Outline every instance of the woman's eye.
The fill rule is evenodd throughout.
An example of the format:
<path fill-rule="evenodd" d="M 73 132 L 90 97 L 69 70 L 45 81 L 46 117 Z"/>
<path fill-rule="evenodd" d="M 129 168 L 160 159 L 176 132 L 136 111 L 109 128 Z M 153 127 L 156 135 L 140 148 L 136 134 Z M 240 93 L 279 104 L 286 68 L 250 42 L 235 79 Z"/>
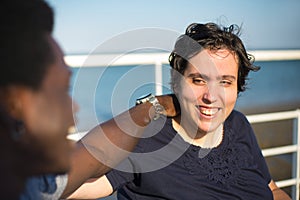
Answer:
<path fill-rule="evenodd" d="M 221 83 L 221 85 L 226 86 L 224 87 L 229 86 L 233 83 L 231 81 L 227 80 L 223 80 L 219 83 Z"/>
<path fill-rule="evenodd" d="M 202 85 L 206 84 L 206 81 L 202 79 L 197 78 L 193 78 L 195 79 L 192 79 L 194 84 L 198 85 Z"/>

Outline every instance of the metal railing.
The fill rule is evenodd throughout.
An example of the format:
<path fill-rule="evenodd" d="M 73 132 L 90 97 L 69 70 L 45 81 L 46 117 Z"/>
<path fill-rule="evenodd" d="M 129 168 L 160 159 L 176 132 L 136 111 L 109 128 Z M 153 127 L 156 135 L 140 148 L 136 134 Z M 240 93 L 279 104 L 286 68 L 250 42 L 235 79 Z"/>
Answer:
<path fill-rule="evenodd" d="M 148 65 L 150 64 L 155 66 L 155 71 L 156 95 L 162 95 L 162 65 L 168 63 L 168 59 L 169 53 L 141 53 L 139 54 L 110 54 L 88 55 L 71 55 L 65 56 L 65 60 L 68 65 L 72 67 L 108 67 L 132 65 Z M 290 145 L 275 147 L 262 150 L 263 155 L 266 157 L 291 153 L 295 153 L 295 158 L 293 161 L 293 174 L 291 179 L 276 181 L 276 183 L 280 188 L 284 187 L 293 186 L 292 195 L 293 199 L 299 200 L 300 167 L 300 116 L 300 110 L 298 110 L 274 113 L 248 115 L 247 117 L 251 124 L 258 123 L 276 121 L 281 120 L 294 119 L 295 121 L 293 137 L 294 143 Z M 249 53 L 253 54 L 258 62 L 259 61 L 294 60 L 300 60 L 300 50 L 283 50 L 279 51 L 249 51 Z M 68 137 L 78 141 L 78 135 L 85 135 L 81 133 Z"/>
<path fill-rule="evenodd" d="M 71 67 L 109 67 L 131 65 L 147 65 L 151 64 L 155 65 L 155 72 L 156 94 L 161 95 L 163 90 L 162 89 L 162 65 L 169 63 L 168 59 L 169 53 L 143 53 L 127 54 L 102 54 L 80 55 L 69 55 L 65 56 L 65 62 Z M 247 52 L 255 56 L 255 61 L 265 61 L 288 60 L 300 60 L 300 50 L 260 50 L 258 51 L 249 51 Z"/>
<path fill-rule="evenodd" d="M 281 112 L 261 114 L 251 115 L 246 116 L 251 124 L 257 123 L 272 122 L 282 120 L 287 120 L 292 119 L 294 120 L 293 135 L 293 144 L 271 148 L 266 149 L 262 149 L 262 152 L 265 158 L 266 157 L 285 154 L 290 153 L 295 153 L 294 158 L 292 162 L 293 171 L 292 178 L 278 181 L 275 183 L 281 188 L 291 186 L 293 186 L 292 197 L 297 200 L 299 199 L 300 175 L 300 118 L 300 109 L 296 109 L 298 110 Z"/>

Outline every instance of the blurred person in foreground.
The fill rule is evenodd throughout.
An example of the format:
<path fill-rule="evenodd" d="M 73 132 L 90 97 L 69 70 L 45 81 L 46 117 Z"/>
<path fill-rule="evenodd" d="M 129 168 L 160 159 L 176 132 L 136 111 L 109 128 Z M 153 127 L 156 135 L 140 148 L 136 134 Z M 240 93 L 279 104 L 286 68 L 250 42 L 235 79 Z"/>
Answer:
<path fill-rule="evenodd" d="M 149 136 L 140 140 L 132 154 L 118 166 L 101 178 L 89 180 L 68 198 L 77 198 L 81 199 L 96 198 L 107 196 L 116 191 L 119 200 L 132 199 L 146 200 L 153 199 L 169 199 L 178 200 L 187 199 L 191 200 L 202 199 L 264 199 L 290 199 L 286 193 L 277 187 L 270 174 L 264 158 L 258 145 L 252 127 L 244 115 L 234 109 L 239 93 L 245 91 L 247 76 L 250 71 L 256 71 L 260 68 L 253 64 L 254 58 L 247 53 L 243 44 L 239 37 L 240 28 L 234 24 L 228 27 L 222 27 L 212 23 L 200 24 L 194 23 L 187 27 L 185 34 L 179 37 L 169 58 L 171 68 L 171 86 L 179 101 L 181 110 L 180 115 L 173 118 L 167 118 L 163 116 L 149 125 L 145 131 L 144 136 Z"/>
<path fill-rule="evenodd" d="M 0 188 L 1 199 L 58 199 L 65 188 L 66 193 L 73 191 L 88 178 L 101 175 L 108 171 L 112 166 L 125 156 L 127 151 L 131 151 L 137 141 L 137 137 L 155 115 L 152 104 L 148 103 L 135 107 L 104 123 L 98 126 L 85 136 L 86 144 L 81 141 L 77 143 L 74 150 L 74 142 L 67 139 L 68 131 L 74 124 L 72 109 L 72 101 L 69 95 L 69 88 L 71 71 L 64 61 L 62 49 L 52 37 L 53 21 L 53 11 L 44 0 L 1 0 L 0 5 L 0 31 L 1 35 L 0 40 L 1 71 L 0 76 L 0 116 L 1 146 L 0 157 L 1 161 L 0 170 L 2 180 Z M 172 103 L 173 97 L 167 96 L 157 97 L 169 113 L 175 114 Z M 96 142 L 95 149 L 100 157 L 96 157 L 85 148 L 89 141 Z M 123 128 L 116 124 L 117 120 L 126 121 L 126 126 L 133 135 L 126 134 Z M 79 109 L 75 102 L 73 108 L 74 114 Z"/>

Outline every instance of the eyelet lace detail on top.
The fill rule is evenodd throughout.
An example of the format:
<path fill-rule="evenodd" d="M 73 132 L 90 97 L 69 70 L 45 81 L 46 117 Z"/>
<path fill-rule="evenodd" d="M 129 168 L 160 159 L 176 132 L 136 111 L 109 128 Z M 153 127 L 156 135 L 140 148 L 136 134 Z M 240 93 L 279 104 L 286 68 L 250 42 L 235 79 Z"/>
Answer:
<path fill-rule="evenodd" d="M 233 184 L 237 184 L 239 182 L 239 176 L 241 172 L 241 168 L 253 165 L 253 158 L 250 154 L 250 160 L 248 155 L 246 151 L 240 148 L 238 150 L 236 143 L 236 137 L 233 132 L 231 128 L 226 128 L 224 134 L 222 143 L 218 147 L 210 149 L 207 149 L 192 145 L 190 147 L 187 151 L 188 151 L 184 156 L 183 160 L 185 168 L 187 169 L 190 174 L 194 174 L 212 182 L 216 184 L 221 185 L 224 187 L 229 187 Z M 200 156 L 204 154 L 207 156 Z"/>

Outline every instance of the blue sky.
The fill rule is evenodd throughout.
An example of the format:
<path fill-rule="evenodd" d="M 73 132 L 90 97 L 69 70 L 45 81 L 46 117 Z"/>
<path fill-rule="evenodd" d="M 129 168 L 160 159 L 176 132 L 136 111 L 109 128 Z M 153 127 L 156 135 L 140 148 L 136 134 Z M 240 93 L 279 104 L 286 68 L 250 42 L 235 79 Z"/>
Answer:
<path fill-rule="evenodd" d="M 213 22 L 224 25 L 236 24 L 243 25 L 242 33 L 241 37 L 245 44 L 247 49 L 300 49 L 300 0 L 251 0 L 246 1 L 238 0 L 228 0 L 224 1 L 218 0 L 190 0 L 186 1 L 182 0 L 130 0 L 126 1 L 118 0 L 112 0 L 108 1 L 100 0 L 46 0 L 53 8 L 55 12 L 55 26 L 54 35 L 67 55 L 72 54 L 83 54 L 88 53 L 106 41 L 116 36 L 132 30 L 151 27 L 171 30 L 179 33 L 183 33 L 186 27 L 193 22 Z M 116 47 L 112 48 L 108 47 L 105 51 L 110 52 L 115 51 Z"/>

